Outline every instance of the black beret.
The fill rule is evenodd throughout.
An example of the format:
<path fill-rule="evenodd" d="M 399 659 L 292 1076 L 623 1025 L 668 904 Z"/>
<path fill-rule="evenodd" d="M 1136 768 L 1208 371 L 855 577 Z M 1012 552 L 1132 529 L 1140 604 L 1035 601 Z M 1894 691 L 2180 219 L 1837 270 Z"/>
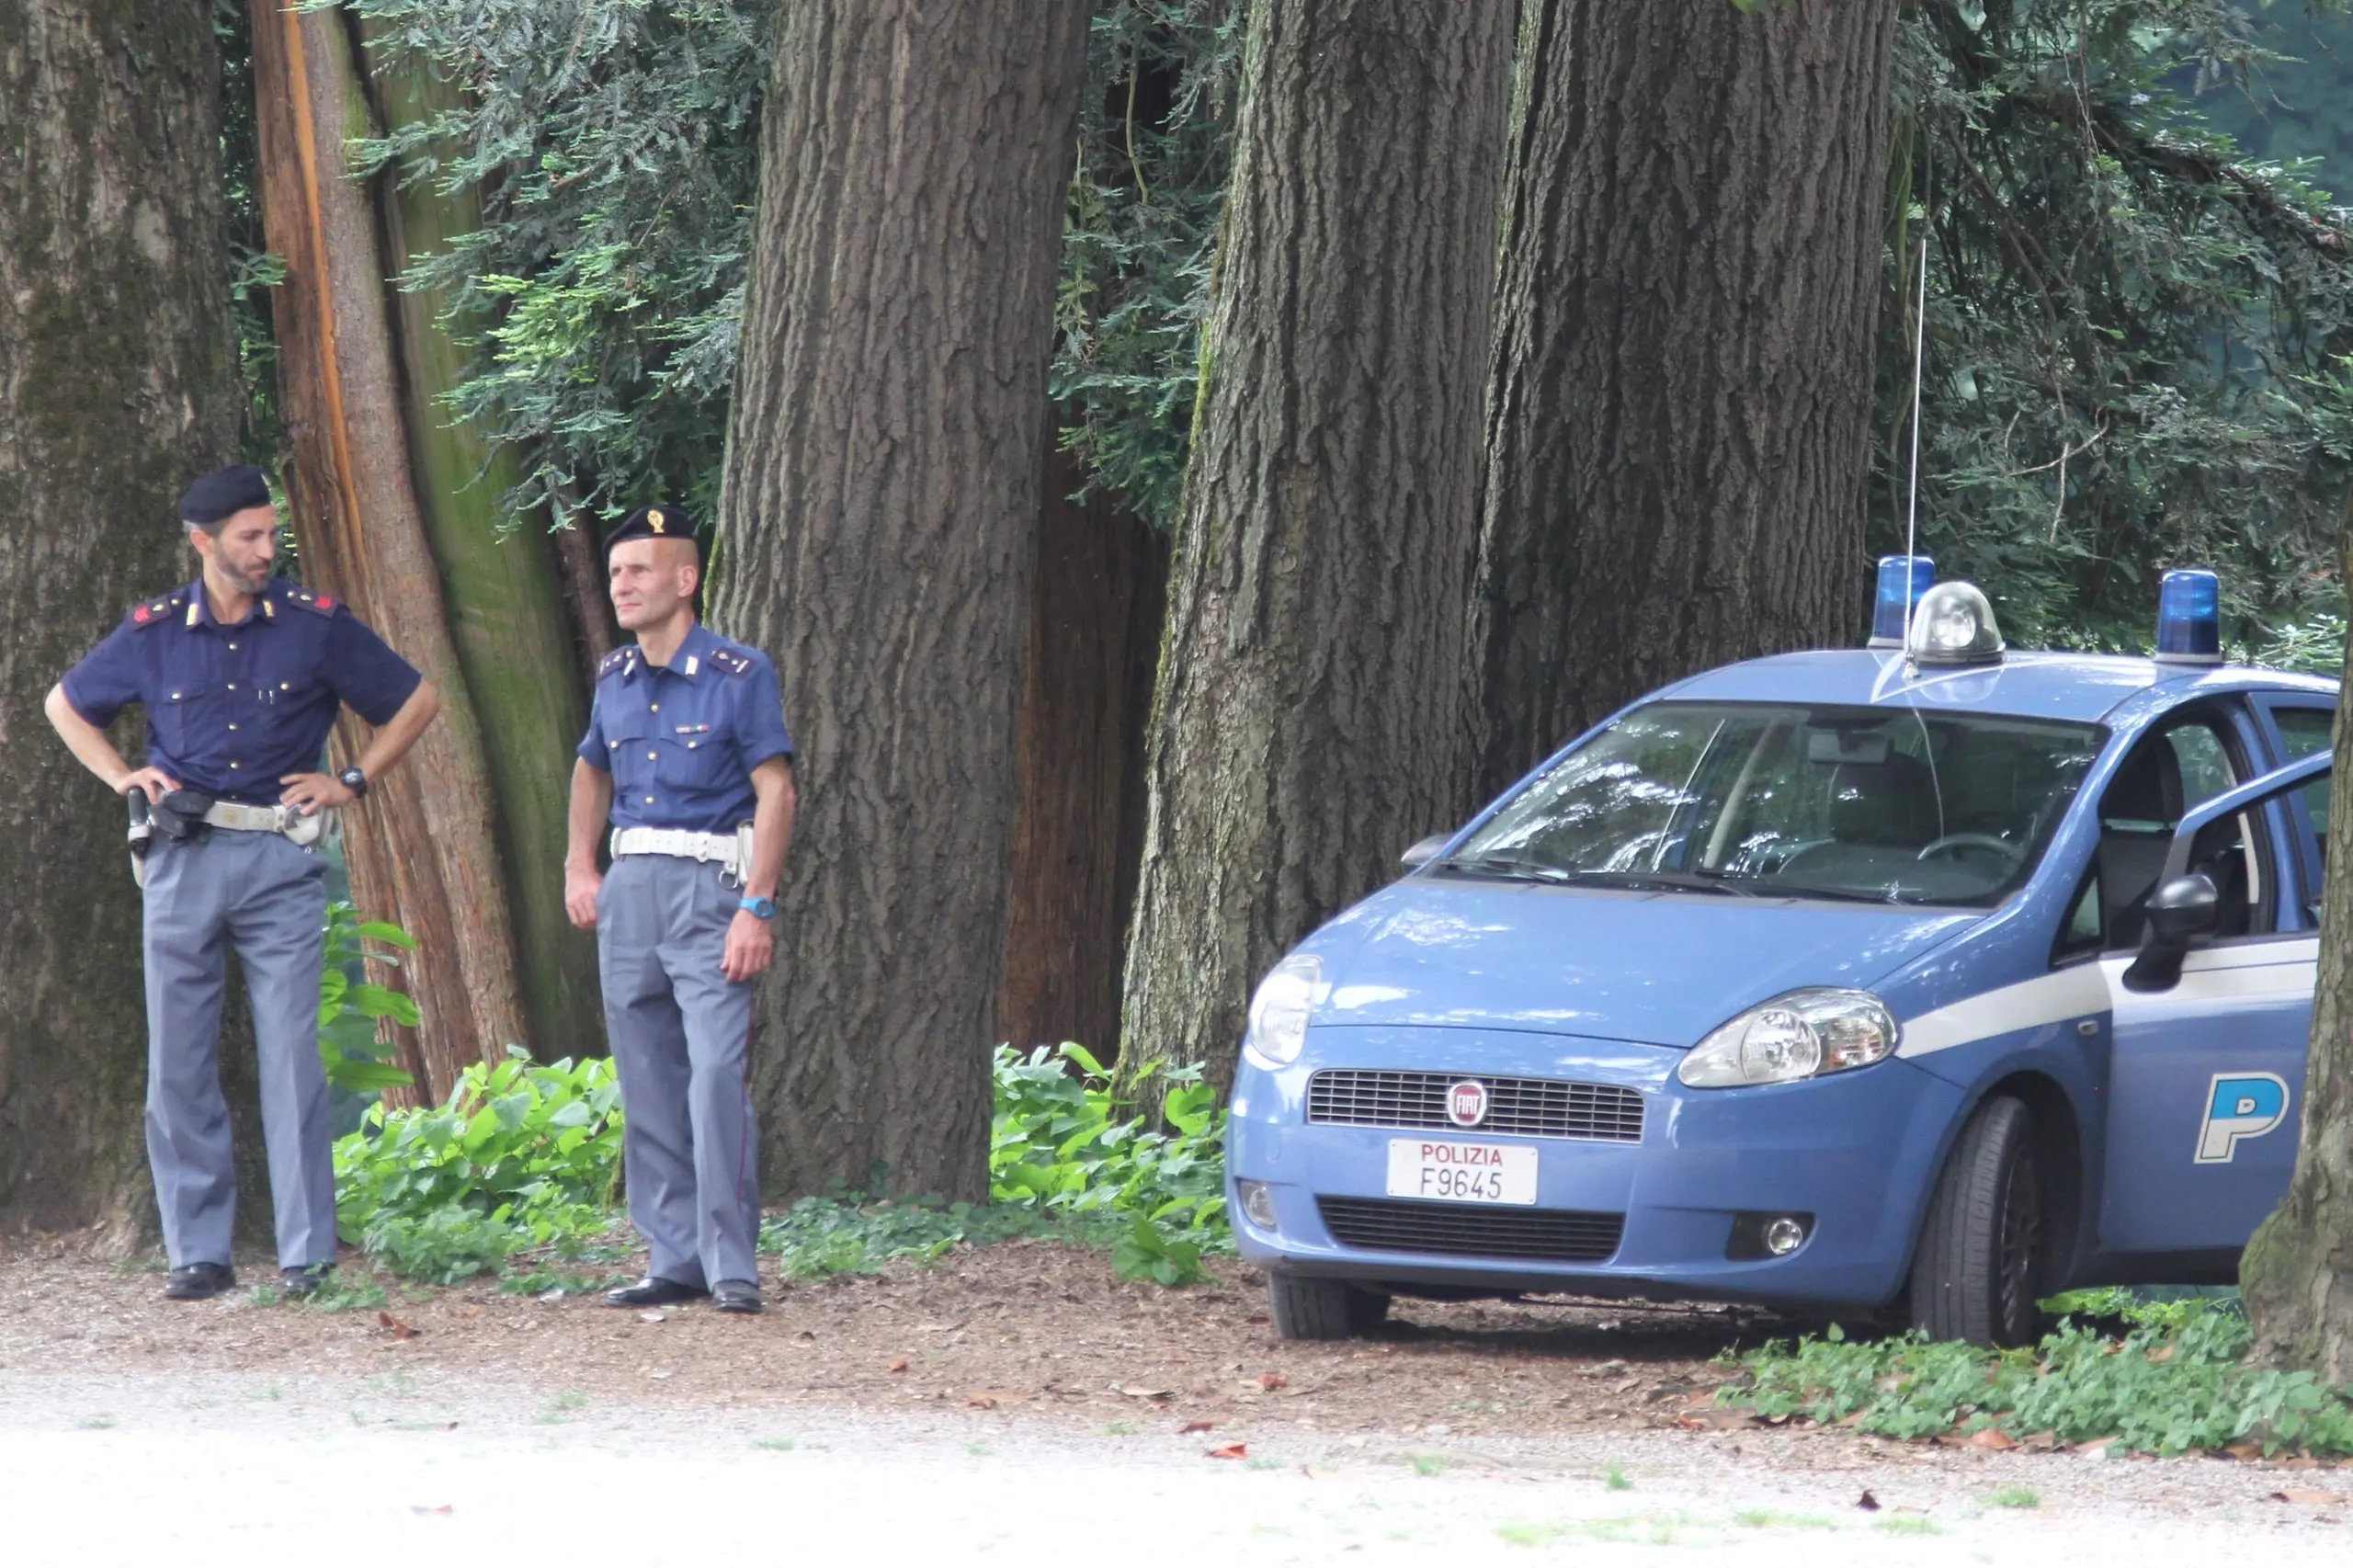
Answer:
<path fill-rule="evenodd" d="M 241 510 L 273 505 L 266 478 L 259 467 L 239 464 L 209 473 L 194 481 L 178 499 L 177 515 L 184 524 L 210 528 Z"/>
<path fill-rule="evenodd" d="M 608 556 L 614 546 L 625 540 L 644 538 L 683 539 L 691 543 L 697 541 L 697 530 L 694 523 L 682 509 L 665 506 L 639 507 L 628 515 L 606 538 L 604 547 Z"/>

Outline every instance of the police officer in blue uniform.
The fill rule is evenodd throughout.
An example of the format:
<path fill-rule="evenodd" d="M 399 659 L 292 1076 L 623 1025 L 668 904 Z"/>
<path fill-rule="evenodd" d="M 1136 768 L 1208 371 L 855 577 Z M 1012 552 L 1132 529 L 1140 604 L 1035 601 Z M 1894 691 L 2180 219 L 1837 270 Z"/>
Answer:
<path fill-rule="evenodd" d="M 315 1040 L 325 910 L 320 812 L 352 804 L 406 752 L 438 710 L 434 688 L 343 605 L 272 575 L 278 524 L 262 472 L 241 465 L 199 478 L 179 499 L 178 515 L 203 568 L 195 583 L 141 604 L 49 692 L 45 711 L 75 756 L 119 795 L 141 790 L 152 804 L 154 831 L 143 864 L 145 991 L 150 1040 L 146 1135 L 170 1269 L 165 1296 L 203 1300 L 233 1287 L 231 1243 L 234 1195 L 228 1109 L 218 1082 L 224 954 L 238 952 L 251 999 L 281 1278 L 291 1295 L 315 1293 L 333 1268 L 336 1234 L 326 1086 Z M 333 777 L 317 771 L 331 726 L 345 703 L 376 728 L 356 765 Z M 102 731 L 133 701 L 147 716 L 147 765 L 131 768 Z"/>
<path fill-rule="evenodd" d="M 626 1108 L 624 1163 L 631 1219 L 651 1250 L 648 1275 L 608 1295 L 612 1305 L 643 1308 L 710 1297 L 717 1310 L 755 1313 L 762 1309 L 755 1254 L 759 1215 L 756 1129 L 746 1082 L 756 978 L 773 958 L 769 919 L 795 812 L 790 752 L 776 674 L 766 655 L 701 627 L 693 612 L 700 559 L 688 520 L 674 507 L 635 510 L 607 540 L 608 588 L 620 624 L 638 640 L 600 662 L 588 730 L 578 749 L 571 791 L 565 900 L 574 925 L 597 929 L 608 1030 Z M 599 875 L 596 851 L 609 824 L 610 870 Z"/>

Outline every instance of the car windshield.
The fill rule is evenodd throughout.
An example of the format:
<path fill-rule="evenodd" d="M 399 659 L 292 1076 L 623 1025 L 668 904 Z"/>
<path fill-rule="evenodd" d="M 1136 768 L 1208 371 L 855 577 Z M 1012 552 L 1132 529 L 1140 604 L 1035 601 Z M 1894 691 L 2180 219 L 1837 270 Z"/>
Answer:
<path fill-rule="evenodd" d="M 1669 701 L 1632 710 L 1528 785 L 1438 867 L 1443 874 L 1644 889 L 1973 906 L 1995 904 L 2026 880 L 2106 739 L 2101 727 L 1975 713 Z"/>

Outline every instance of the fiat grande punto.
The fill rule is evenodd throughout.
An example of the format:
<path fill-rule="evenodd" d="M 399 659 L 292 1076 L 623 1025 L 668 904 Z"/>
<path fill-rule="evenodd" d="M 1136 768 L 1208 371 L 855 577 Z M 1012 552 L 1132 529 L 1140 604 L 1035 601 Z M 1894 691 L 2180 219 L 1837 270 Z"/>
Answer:
<path fill-rule="evenodd" d="M 2039 1298 L 2088 1283 L 2224 1281 L 2292 1171 L 2314 970 L 2336 682 L 2221 663 L 2212 574 L 2167 575 L 2155 658 L 2006 651 L 1984 595 L 1897 558 L 1883 575 L 1877 646 L 1774 656 L 1707 672 L 1643 699 L 1575 741 L 1459 831 L 1410 850 L 1406 875 L 1318 929 L 1268 973 L 1254 997 L 1230 1109 L 1228 1194 L 1240 1251 L 1267 1273 L 1273 1325 L 1283 1337 L 1345 1337 L 1380 1320 L 1394 1295 L 1453 1298 L 1527 1292 L 1728 1300 L 1905 1320 L 1935 1336 L 2017 1345 L 2036 1334 Z"/>

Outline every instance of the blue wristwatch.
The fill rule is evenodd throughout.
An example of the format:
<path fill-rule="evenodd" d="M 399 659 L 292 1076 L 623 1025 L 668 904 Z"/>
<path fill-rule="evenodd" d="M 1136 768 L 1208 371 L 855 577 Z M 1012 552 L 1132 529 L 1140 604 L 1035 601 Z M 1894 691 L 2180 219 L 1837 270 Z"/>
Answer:
<path fill-rule="evenodd" d="M 747 896 L 739 899 L 739 909 L 752 913 L 757 918 L 766 920 L 774 917 L 776 908 L 773 899 L 765 897 Z"/>

